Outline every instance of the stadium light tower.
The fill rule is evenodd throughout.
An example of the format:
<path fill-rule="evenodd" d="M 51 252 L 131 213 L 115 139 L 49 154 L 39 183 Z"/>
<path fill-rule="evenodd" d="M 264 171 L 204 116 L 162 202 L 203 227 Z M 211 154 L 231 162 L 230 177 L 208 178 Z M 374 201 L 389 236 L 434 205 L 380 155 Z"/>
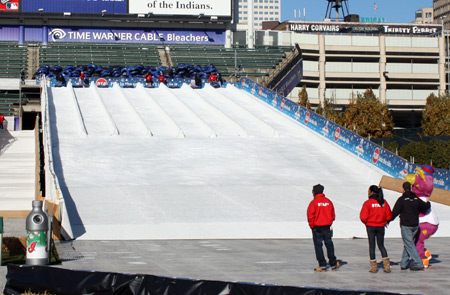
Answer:
<path fill-rule="evenodd" d="M 327 10 L 326 8 L 325 18 L 328 19 L 333 19 L 333 17 L 335 21 L 343 21 L 345 16 L 349 15 L 348 2 L 348 0 L 326 0 L 328 1 Z M 335 17 L 332 16 L 333 9 L 335 12 Z M 342 15 L 342 17 L 339 16 Z"/>

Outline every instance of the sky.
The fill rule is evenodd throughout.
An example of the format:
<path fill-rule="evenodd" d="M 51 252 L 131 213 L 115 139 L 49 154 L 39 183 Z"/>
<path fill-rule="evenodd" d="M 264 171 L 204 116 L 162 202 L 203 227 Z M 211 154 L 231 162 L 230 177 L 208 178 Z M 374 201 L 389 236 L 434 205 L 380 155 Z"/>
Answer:
<path fill-rule="evenodd" d="M 375 17 L 384 18 L 386 23 L 411 23 L 414 19 L 416 9 L 417 10 L 428 7 L 433 7 L 433 0 L 347 0 L 350 15 L 351 14 L 357 14 L 361 17 Z M 322 21 L 326 13 L 328 2 L 327 0 L 281 0 L 281 10 L 282 21 L 289 20 L 299 20 L 299 16 L 298 11 L 301 10 L 301 20 L 312 21 Z M 375 3 L 378 8 L 377 10 L 374 9 Z M 306 15 L 305 17 L 303 12 L 305 8 Z M 294 10 L 296 10 L 296 14 L 294 16 Z"/>

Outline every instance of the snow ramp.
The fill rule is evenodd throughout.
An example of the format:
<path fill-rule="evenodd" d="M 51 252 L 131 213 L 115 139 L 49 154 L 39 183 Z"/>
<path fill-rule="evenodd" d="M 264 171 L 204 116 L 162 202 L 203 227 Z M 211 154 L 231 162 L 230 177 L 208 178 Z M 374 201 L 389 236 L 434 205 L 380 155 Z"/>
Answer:
<path fill-rule="evenodd" d="M 384 171 L 338 145 L 281 111 L 275 103 L 265 102 L 249 88 L 247 83 L 215 89 L 207 85 L 202 89 L 194 90 L 187 85 L 174 89 L 162 85 L 158 88 L 145 88 L 139 84 L 134 88 L 96 88 L 94 83 L 90 88 L 48 88 L 49 121 L 55 173 L 63 193 L 73 238 L 91 240 L 194 239 L 256 239 L 311 238 L 306 216 L 306 209 L 312 198 L 312 186 L 321 183 L 325 188 L 325 194 L 334 202 L 336 213 L 334 232 L 336 238 L 366 237 L 365 227 L 359 220 L 360 209 L 367 196 L 368 186 L 379 183 Z M 450 207 L 434 204 L 442 225 L 436 235 L 449 235 Z M 387 230 L 387 237 L 399 237 L 400 233 L 397 223 Z M 399 194 L 385 191 L 387 201 L 392 207 Z"/>

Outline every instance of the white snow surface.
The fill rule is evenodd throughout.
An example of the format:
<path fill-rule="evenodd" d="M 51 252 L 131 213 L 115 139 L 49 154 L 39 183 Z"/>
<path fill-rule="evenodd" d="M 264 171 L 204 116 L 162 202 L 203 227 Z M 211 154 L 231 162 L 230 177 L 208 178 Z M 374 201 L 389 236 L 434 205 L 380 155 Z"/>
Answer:
<path fill-rule="evenodd" d="M 0 209 L 1 211 L 15 211 L 30 210 L 32 207 L 32 202 L 35 198 L 36 181 L 35 178 L 36 163 L 35 144 L 35 134 L 34 130 L 28 131 L 8 131 L 0 128 Z"/>
<path fill-rule="evenodd" d="M 306 210 L 312 198 L 312 186 L 321 183 L 325 188 L 325 194 L 335 204 L 336 220 L 333 225 L 335 238 L 366 237 L 365 226 L 359 221 L 359 213 L 370 185 L 377 184 L 385 173 L 332 143 L 265 103 L 232 85 L 217 90 L 207 85 L 203 90 L 194 90 L 186 85 L 179 89 L 160 88 L 148 89 L 139 85 L 133 89 L 122 89 L 116 85 L 112 88 L 49 88 L 49 101 L 55 169 L 61 185 L 75 238 L 87 240 L 199 239 L 246 239 L 311 238 L 311 232 L 307 223 Z M 435 236 L 450 236 L 450 207 L 438 204 L 432 204 L 442 223 Z M 386 231 L 386 237 L 401 237 L 397 218 Z M 400 193 L 385 191 L 385 198 L 392 207 Z"/>

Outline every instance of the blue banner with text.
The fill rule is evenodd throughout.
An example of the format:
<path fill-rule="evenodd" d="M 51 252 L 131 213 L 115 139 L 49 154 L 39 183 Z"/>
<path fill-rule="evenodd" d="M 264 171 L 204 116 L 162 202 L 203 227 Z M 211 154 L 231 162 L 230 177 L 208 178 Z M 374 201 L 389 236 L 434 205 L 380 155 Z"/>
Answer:
<path fill-rule="evenodd" d="M 415 169 L 420 166 L 409 162 L 386 149 L 356 134 L 317 114 L 313 111 L 307 109 L 293 102 L 279 94 L 260 85 L 247 78 L 242 78 L 237 86 L 242 89 L 272 106 L 300 123 L 331 141 L 360 158 L 384 171 L 393 177 L 403 179 L 407 174 L 414 173 Z M 434 187 L 450 190 L 450 171 L 441 169 L 436 169 L 434 175 Z"/>

